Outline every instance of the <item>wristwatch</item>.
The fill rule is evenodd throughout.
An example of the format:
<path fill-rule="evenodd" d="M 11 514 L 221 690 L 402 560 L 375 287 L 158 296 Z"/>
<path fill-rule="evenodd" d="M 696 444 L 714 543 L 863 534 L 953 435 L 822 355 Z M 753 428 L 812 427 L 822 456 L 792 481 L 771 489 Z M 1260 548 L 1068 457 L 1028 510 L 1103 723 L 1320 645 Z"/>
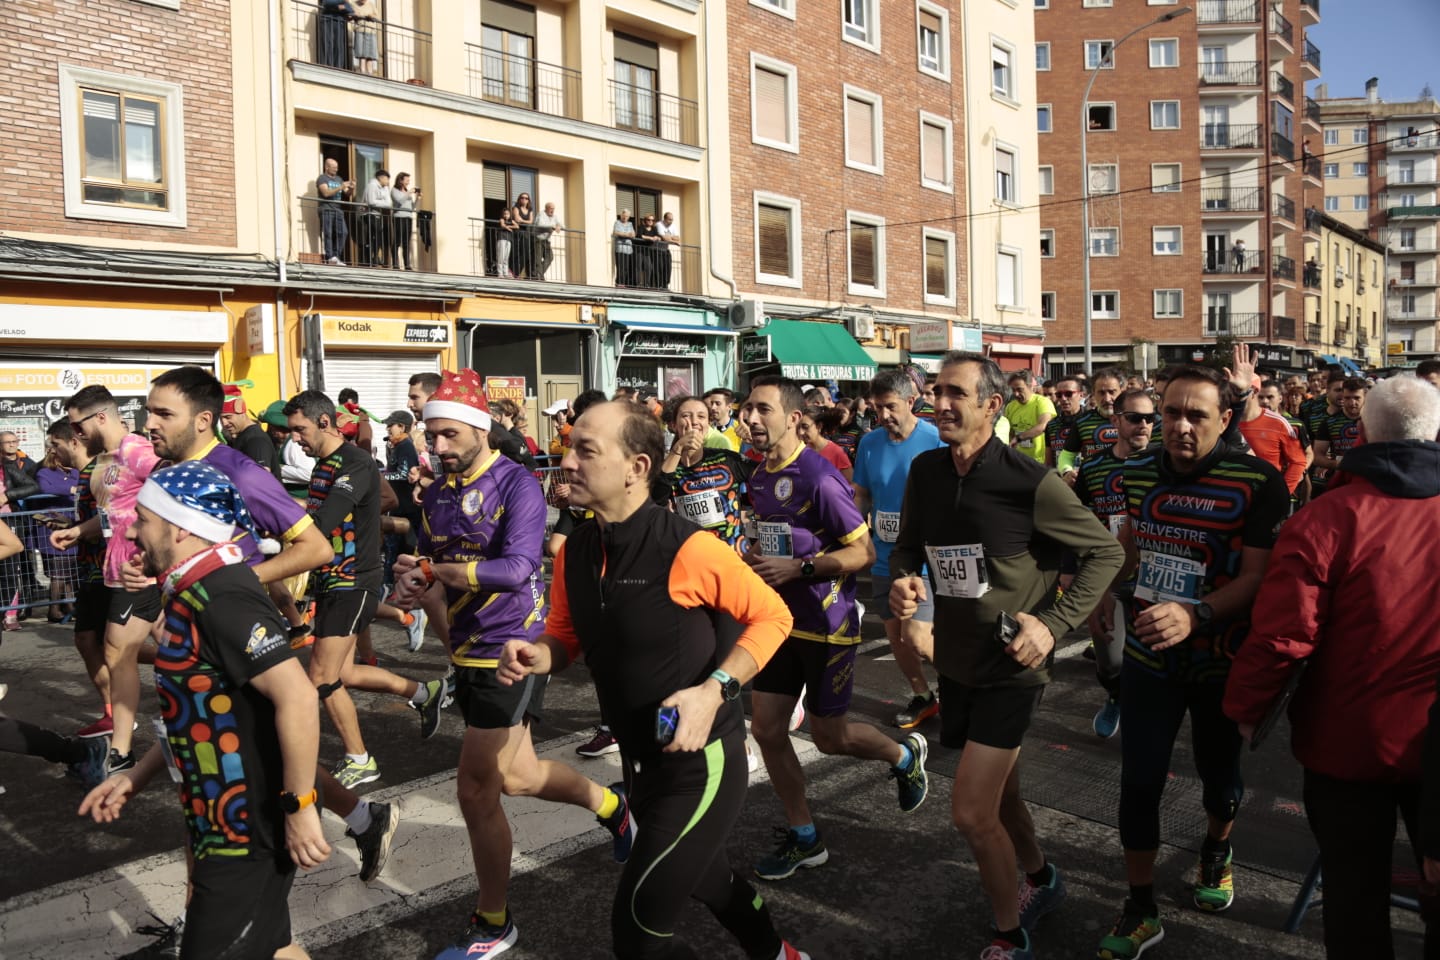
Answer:
<path fill-rule="evenodd" d="M 1197 628 L 1203 628 L 1210 625 L 1214 616 L 1213 609 L 1207 602 L 1201 601 L 1194 604 L 1193 608 L 1197 621 Z"/>
<path fill-rule="evenodd" d="M 280 804 L 282 811 L 286 814 L 293 814 L 315 803 L 318 797 L 318 791 L 314 788 L 302 797 L 290 792 L 281 792 L 280 797 Z"/>
<path fill-rule="evenodd" d="M 800 575 L 804 578 L 813 578 L 815 575 L 815 565 L 812 558 L 807 558 L 802 560 L 800 568 Z"/>
<path fill-rule="evenodd" d="M 738 700 L 741 690 L 740 682 L 721 669 L 717 669 L 710 674 L 710 678 L 716 680 L 720 685 L 724 699 L 728 702 Z"/>

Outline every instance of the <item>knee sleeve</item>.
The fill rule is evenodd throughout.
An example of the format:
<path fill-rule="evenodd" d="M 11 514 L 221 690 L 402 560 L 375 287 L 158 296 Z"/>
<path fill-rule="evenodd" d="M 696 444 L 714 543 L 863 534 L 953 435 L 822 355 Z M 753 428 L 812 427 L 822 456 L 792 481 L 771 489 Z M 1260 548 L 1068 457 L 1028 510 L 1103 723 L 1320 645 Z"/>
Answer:
<path fill-rule="evenodd" d="M 1229 822 L 1235 819 L 1243 794 L 1243 787 L 1237 777 L 1225 779 L 1221 782 L 1205 781 L 1203 788 L 1203 807 L 1208 814 L 1223 822 Z"/>
<path fill-rule="evenodd" d="M 333 683 L 327 684 L 317 684 L 317 689 L 320 701 L 325 701 L 336 692 L 345 686 L 342 680 L 338 680 Z"/>

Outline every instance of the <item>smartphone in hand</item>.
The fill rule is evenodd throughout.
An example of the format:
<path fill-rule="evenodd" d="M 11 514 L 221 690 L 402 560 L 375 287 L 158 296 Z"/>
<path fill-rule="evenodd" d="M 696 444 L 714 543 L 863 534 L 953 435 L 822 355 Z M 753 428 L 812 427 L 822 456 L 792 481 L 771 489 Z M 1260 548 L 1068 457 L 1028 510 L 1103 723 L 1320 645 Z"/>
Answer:
<path fill-rule="evenodd" d="M 678 729 L 679 717 L 678 709 L 674 707 L 657 707 L 655 731 L 656 744 L 662 747 L 669 745 L 673 741 Z"/>
<path fill-rule="evenodd" d="M 1008 647 L 1014 642 L 1020 631 L 1020 624 L 1006 612 L 1002 611 L 997 615 L 995 631 L 997 641 L 1004 647 Z"/>

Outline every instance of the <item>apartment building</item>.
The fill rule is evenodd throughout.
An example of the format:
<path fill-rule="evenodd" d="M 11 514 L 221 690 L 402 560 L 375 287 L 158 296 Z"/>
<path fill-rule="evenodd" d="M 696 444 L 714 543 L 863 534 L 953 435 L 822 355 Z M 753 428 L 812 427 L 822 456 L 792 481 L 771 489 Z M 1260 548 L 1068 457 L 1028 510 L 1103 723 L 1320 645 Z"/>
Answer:
<path fill-rule="evenodd" d="M 796 0 L 739 0 L 726 5 L 730 147 L 728 171 L 734 283 L 770 323 L 742 344 L 741 377 L 778 370 L 811 381 L 835 380 L 851 390 L 882 365 L 913 361 L 932 366 L 950 346 L 988 349 L 1004 366 L 1035 366 L 1039 352 L 1038 218 L 1026 207 L 1036 199 L 1033 71 L 1027 62 L 1033 36 L 1029 10 L 1002 2 L 848 0 L 831 4 L 806 4 Z"/>
<path fill-rule="evenodd" d="M 1386 301 L 1386 248 L 1362 232 L 1328 215 L 1322 215 L 1320 236 L 1303 266 L 1307 288 L 1319 290 L 1315 313 L 1306 315 L 1306 341 L 1318 344 L 1317 360 L 1326 363 L 1338 363 L 1352 372 L 1381 365 Z"/>
<path fill-rule="evenodd" d="M 1371 78 L 1362 98 L 1327 98 L 1322 86 L 1319 101 L 1326 154 L 1324 208 L 1328 215 L 1381 243 L 1388 251 L 1385 282 L 1386 363 L 1408 364 L 1440 354 L 1437 327 L 1440 321 L 1437 273 L 1440 269 L 1440 107 L 1434 96 L 1390 103 L 1380 98 L 1379 79 Z"/>
<path fill-rule="evenodd" d="M 1218 342 L 1237 337 L 1258 344 L 1263 365 L 1277 371 L 1310 367 L 1321 344 L 1305 338 L 1306 299 L 1315 295 L 1303 285 L 1304 239 L 1318 240 L 1321 199 L 1319 106 L 1304 94 L 1304 84 L 1320 76 L 1321 52 L 1305 33 L 1319 21 L 1319 0 L 1197 0 L 1188 8 L 1163 0 L 1141 2 L 1035 0 L 1040 177 L 1046 203 L 1041 207 L 1042 301 L 1047 327 L 1045 358 L 1050 371 L 1080 370 L 1088 313 L 1094 365 L 1141 366 L 1136 345 L 1156 345 L 1148 354 L 1161 364 L 1203 360 Z M 1087 251 L 1090 273 L 1088 301 L 1085 275 Z"/>

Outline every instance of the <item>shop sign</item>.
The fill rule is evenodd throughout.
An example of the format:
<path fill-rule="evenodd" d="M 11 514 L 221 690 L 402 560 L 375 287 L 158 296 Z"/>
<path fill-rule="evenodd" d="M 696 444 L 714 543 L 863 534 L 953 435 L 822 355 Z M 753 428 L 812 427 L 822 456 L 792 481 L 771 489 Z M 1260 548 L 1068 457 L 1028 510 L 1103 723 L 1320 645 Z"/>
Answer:
<path fill-rule="evenodd" d="M 1399 355 L 1405 353 L 1407 348 L 1404 342 L 1392 341 L 1387 343 L 1387 347 L 1386 351 L 1388 355 Z"/>
<path fill-rule="evenodd" d="M 116 343 L 155 342 L 166 345 L 189 343 L 220 344 L 229 339 L 230 316 L 222 311 L 156 310 L 121 308 L 79 307 L 25 304 L 0 304 L 0 339 L 84 342 L 112 344 Z"/>
<path fill-rule="evenodd" d="M 781 363 L 781 371 L 783 376 L 802 381 L 864 381 L 873 379 L 878 369 L 873 365 L 825 364 L 793 363 Z"/>
<path fill-rule="evenodd" d="M 966 328 L 954 330 L 956 349 L 974 353 L 983 352 L 983 335 L 980 328 Z"/>
<path fill-rule="evenodd" d="M 739 345 L 740 363 L 745 364 L 757 364 L 770 363 L 772 359 L 770 338 L 765 336 L 757 337 L 741 337 Z"/>
<path fill-rule="evenodd" d="M 490 403 L 502 399 L 507 399 L 521 405 L 525 404 L 526 394 L 526 377 L 502 377 L 496 376 L 485 378 L 485 391 Z"/>
<path fill-rule="evenodd" d="M 1288 367 L 1293 366 L 1294 352 L 1292 347 L 1284 346 L 1258 344 L 1254 346 L 1256 363 L 1273 366 Z"/>
<path fill-rule="evenodd" d="M 654 365 L 640 364 L 621 364 L 617 371 L 617 388 L 631 388 L 639 396 L 656 396 L 659 392 L 658 367 Z"/>
<path fill-rule="evenodd" d="M 651 331 L 632 331 L 623 340 L 623 355 L 631 356 L 704 358 L 706 346 L 703 338 Z"/>
<path fill-rule="evenodd" d="M 932 352 L 949 350 L 951 346 L 951 325 L 947 322 L 929 322 L 913 325 L 910 329 L 910 351 L 915 352 Z"/>
<path fill-rule="evenodd" d="M 275 353 L 275 326 L 273 320 L 274 306 L 267 303 L 253 306 L 244 313 L 248 355 L 252 357 Z"/>
<path fill-rule="evenodd" d="M 325 316 L 320 327 L 325 344 L 363 346 L 405 346 L 441 348 L 450 346 L 450 327 L 448 323 L 379 318 Z"/>

